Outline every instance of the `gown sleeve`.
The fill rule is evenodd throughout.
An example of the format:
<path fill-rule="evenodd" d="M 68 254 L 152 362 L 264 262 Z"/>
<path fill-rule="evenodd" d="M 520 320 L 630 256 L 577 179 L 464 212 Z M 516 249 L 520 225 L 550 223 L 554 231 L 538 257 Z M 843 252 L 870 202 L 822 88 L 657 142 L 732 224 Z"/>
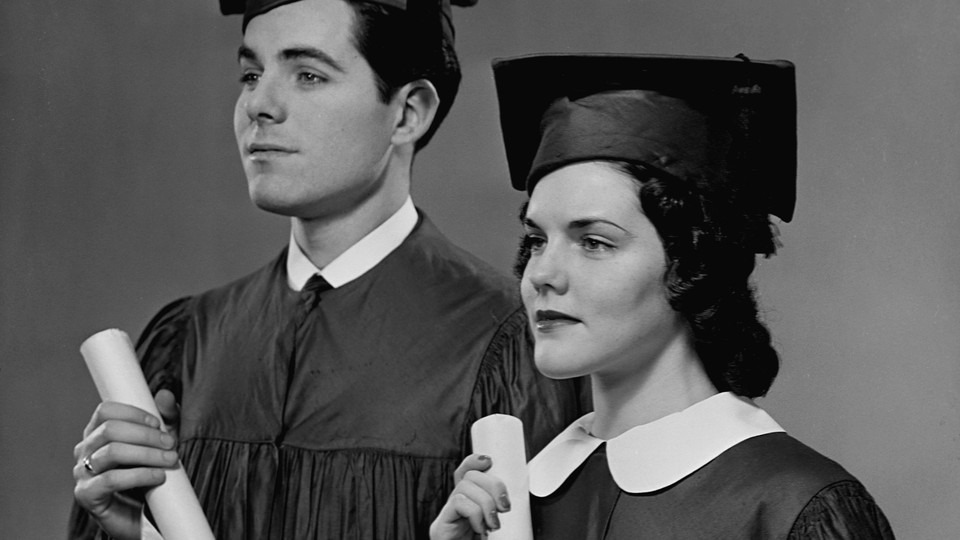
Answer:
<path fill-rule="evenodd" d="M 181 395 L 179 374 L 189 323 L 189 314 L 187 310 L 189 298 L 182 298 L 167 305 L 150 321 L 138 340 L 136 348 L 147 381 L 152 393 L 156 393 L 160 388 L 167 388 L 174 392 L 179 403 Z M 110 537 L 104 533 L 86 511 L 74 501 L 71 511 L 67 539 L 72 540 L 108 540 Z"/>
<path fill-rule="evenodd" d="M 787 540 L 845 540 L 870 539 L 893 540 L 894 535 L 887 519 L 875 501 L 862 484 L 855 480 L 845 480 L 830 485 L 822 490 L 808 503 L 795 522 Z"/>
<path fill-rule="evenodd" d="M 473 422 L 489 414 L 500 413 L 514 415 L 522 420 L 526 439 L 528 459 L 532 457 L 572 422 L 590 410 L 589 384 L 585 378 L 562 380 L 549 379 L 538 372 L 533 360 L 533 341 L 523 308 L 512 313 L 499 328 L 488 346 L 481 364 L 462 440 L 464 456 L 470 453 L 469 429 Z"/>
<path fill-rule="evenodd" d="M 179 404 L 182 396 L 182 386 L 180 375 L 190 328 L 190 297 L 185 297 L 170 303 L 158 312 L 149 323 L 138 339 L 136 348 L 143 372 L 152 393 L 165 389 L 172 390 Z"/>

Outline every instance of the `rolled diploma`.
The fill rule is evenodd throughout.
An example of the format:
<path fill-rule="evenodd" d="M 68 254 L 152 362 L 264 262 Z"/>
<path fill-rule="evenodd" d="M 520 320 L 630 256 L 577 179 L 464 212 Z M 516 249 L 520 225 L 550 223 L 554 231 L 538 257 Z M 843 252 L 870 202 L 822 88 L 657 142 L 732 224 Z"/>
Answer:
<path fill-rule="evenodd" d="M 474 453 L 489 455 L 492 460 L 492 466 L 488 471 L 499 478 L 506 485 L 511 505 L 510 511 L 499 515 L 501 528 L 488 534 L 491 540 L 533 540 L 526 455 L 522 421 L 515 417 L 502 414 L 493 414 L 476 421 L 471 427 L 471 434 Z"/>
<path fill-rule="evenodd" d="M 143 375 L 132 342 L 124 331 L 109 328 L 90 337 L 81 345 L 80 350 L 102 400 L 113 401 L 135 406 L 161 418 Z M 146 493 L 146 500 L 165 540 L 215 540 L 213 535 L 182 465 L 178 463 L 176 468 L 166 470 L 166 481 Z"/>

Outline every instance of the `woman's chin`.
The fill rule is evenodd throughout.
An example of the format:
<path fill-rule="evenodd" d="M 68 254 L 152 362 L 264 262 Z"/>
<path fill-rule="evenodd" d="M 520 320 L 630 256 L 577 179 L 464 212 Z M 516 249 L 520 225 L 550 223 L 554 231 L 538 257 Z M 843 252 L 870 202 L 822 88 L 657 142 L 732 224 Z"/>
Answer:
<path fill-rule="evenodd" d="M 588 374 L 590 371 L 583 366 L 571 362 L 553 358 L 545 358 L 535 354 L 535 364 L 539 372 L 543 375 L 551 379 L 560 380 L 579 377 Z"/>

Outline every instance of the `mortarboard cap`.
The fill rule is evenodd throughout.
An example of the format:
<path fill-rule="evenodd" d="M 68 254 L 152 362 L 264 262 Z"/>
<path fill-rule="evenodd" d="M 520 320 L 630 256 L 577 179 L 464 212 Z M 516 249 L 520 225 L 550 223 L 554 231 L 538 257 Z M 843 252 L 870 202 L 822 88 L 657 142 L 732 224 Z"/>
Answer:
<path fill-rule="evenodd" d="M 250 20 L 256 16 L 267 12 L 277 7 L 295 2 L 300 0 L 219 0 L 221 13 L 225 15 L 243 14 L 243 22 L 242 27 L 244 31 Z M 454 32 L 451 10 L 451 4 L 466 7 L 476 4 L 478 0 L 365 0 L 371 3 L 391 7 L 405 11 L 409 5 L 420 4 L 437 4 L 443 17 L 444 32 L 453 40 Z"/>
<path fill-rule="evenodd" d="M 783 60 L 753 61 L 741 56 L 734 58 L 609 54 L 545 54 L 495 60 L 493 66 L 500 108 L 500 118 L 512 184 L 516 189 L 531 191 L 538 180 L 553 170 L 574 162 L 596 160 L 627 161 L 691 181 L 711 182 L 727 170 L 751 203 L 787 222 L 792 218 L 796 193 L 796 95 L 793 63 Z"/>

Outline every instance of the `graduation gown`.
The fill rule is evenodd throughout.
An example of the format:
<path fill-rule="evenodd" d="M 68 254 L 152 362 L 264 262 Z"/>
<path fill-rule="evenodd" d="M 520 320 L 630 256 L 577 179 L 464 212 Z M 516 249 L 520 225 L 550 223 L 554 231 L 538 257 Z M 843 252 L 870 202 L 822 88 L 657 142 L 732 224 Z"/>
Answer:
<path fill-rule="evenodd" d="M 536 538 L 553 540 L 700 539 L 893 539 L 893 534 L 885 516 L 862 484 L 839 465 L 789 436 L 753 402 L 724 392 L 681 412 L 633 429 L 607 442 L 588 435 L 592 414 L 582 418 L 554 440 L 530 464 L 531 507 Z"/>
<path fill-rule="evenodd" d="M 470 449 L 469 428 L 474 420 L 496 412 L 518 415 L 527 427 L 531 456 L 582 412 L 580 383 L 552 381 L 535 372 L 527 321 L 516 297 L 516 284 L 444 238 L 425 216 L 410 235 L 373 269 L 340 287 L 320 292 L 293 291 L 286 285 L 285 252 L 259 270 L 229 285 L 168 304 L 149 324 L 137 346 L 152 391 L 169 387 L 181 403 L 180 456 L 216 536 L 222 539 L 423 539 L 453 487 L 453 472 Z M 74 538 L 91 537 L 96 528 L 81 510 L 74 513 Z"/>

